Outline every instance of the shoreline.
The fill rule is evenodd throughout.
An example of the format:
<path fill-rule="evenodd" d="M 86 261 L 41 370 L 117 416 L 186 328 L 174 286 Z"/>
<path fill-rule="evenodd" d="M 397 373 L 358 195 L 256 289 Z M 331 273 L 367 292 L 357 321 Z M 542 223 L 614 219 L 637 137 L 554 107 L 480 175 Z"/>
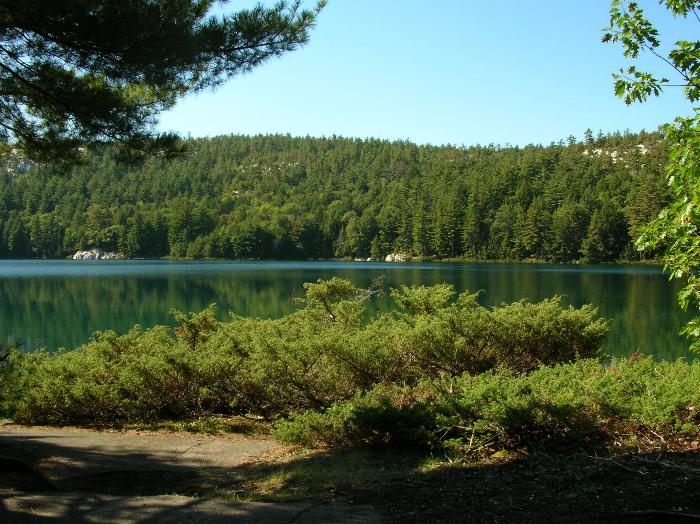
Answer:
<path fill-rule="evenodd" d="M 235 259 L 211 257 L 206 258 L 178 257 L 168 256 L 164 257 L 147 257 L 96 259 L 82 259 L 92 261 L 118 261 L 122 262 L 139 261 L 223 262 L 336 262 L 360 264 L 364 263 L 381 264 L 403 264 L 407 265 L 418 264 L 482 264 L 505 265 L 521 265 L 525 266 L 534 265 L 563 266 L 612 266 L 616 265 L 637 266 L 649 266 L 663 268 L 663 262 L 656 260 L 625 260 L 598 262 L 573 261 L 569 262 L 555 262 L 539 259 L 516 260 L 457 258 L 437 259 L 416 257 L 406 260 L 388 262 L 384 260 L 357 260 L 349 258 L 296 258 L 290 259 L 268 258 L 245 258 Z M 0 258 L 0 261 L 51 261 L 72 260 L 81 261 L 81 259 L 74 259 L 70 256 L 65 257 L 43 258 Z"/>

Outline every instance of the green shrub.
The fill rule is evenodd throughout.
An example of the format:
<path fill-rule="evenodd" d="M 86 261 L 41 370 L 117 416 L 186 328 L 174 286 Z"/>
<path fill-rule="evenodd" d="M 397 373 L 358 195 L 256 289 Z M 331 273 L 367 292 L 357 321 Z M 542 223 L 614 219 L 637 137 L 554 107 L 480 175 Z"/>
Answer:
<path fill-rule="evenodd" d="M 694 438 L 700 430 L 700 391 L 697 386 L 700 375 L 700 362 L 689 364 L 684 361 L 656 363 L 648 357 L 632 362 L 623 361 L 614 367 L 607 367 L 598 361 L 590 359 L 548 367 L 543 366 L 533 372 L 517 375 L 511 370 L 503 369 L 474 376 L 444 377 L 422 382 L 414 388 L 388 388 L 380 386 L 347 402 L 337 403 L 324 412 L 311 412 L 296 416 L 278 425 L 276 436 L 281 439 L 309 445 L 330 445 L 361 446 L 373 441 L 407 442 L 464 456 L 484 454 L 503 449 L 551 447 L 562 444 L 598 445 L 624 439 L 629 433 L 652 435 L 656 438 Z"/>
<path fill-rule="evenodd" d="M 0 417 L 4 417 L 11 413 L 12 407 L 17 400 L 19 395 L 19 390 L 16 385 L 16 370 L 14 364 L 17 357 L 17 352 L 13 349 L 7 348 L 0 355 Z"/>
<path fill-rule="evenodd" d="M 116 424 L 131 421 L 190 418 L 211 413 L 227 412 L 228 395 L 221 395 L 221 388 L 227 385 L 227 375 L 231 370 L 231 361 L 223 362 L 204 345 L 198 345 L 176 328 L 177 337 L 169 328 L 159 326 L 143 332 L 137 325 L 127 335 L 119 336 L 112 332 L 98 333 L 93 341 L 73 351 L 53 354 L 37 352 L 20 356 L 15 362 L 14 380 L 19 396 L 14 400 L 12 408 L 14 417 L 19 422 L 54 424 Z"/>
<path fill-rule="evenodd" d="M 141 421 L 180 420 L 218 414 L 256 414 L 272 420 L 309 410 L 319 411 L 382 386 L 414 386 L 426 379 L 506 368 L 517 374 L 549 364 L 598 355 L 607 329 L 593 307 L 564 308 L 558 298 L 535 304 L 524 302 L 488 309 L 477 304 L 475 295 L 465 293 L 456 297 L 451 286 L 407 287 L 391 292 L 401 311 L 377 315 L 364 321 L 366 302 L 377 290 L 359 290 L 345 280 L 336 278 L 307 285 L 302 309 L 277 320 L 263 320 L 232 316 L 229 322 L 216 322 L 213 306 L 194 314 L 173 313 L 180 325 L 173 329 L 161 326 L 143 331 L 137 326 L 122 337 L 112 332 L 98 333 L 92 341 L 75 350 L 52 355 L 40 352 L 16 358 L 6 373 L 16 395 L 4 402 L 17 421 L 52 424 L 116 424 Z M 420 409 L 414 412 L 379 404 L 367 407 L 356 427 L 380 426 L 382 419 L 393 419 L 392 428 L 401 424 L 399 420 L 421 418 Z M 387 439 L 412 440 L 396 431 Z"/>
<path fill-rule="evenodd" d="M 393 300 L 401 310 L 414 314 L 426 314 L 431 315 L 444 308 L 451 302 L 455 294 L 452 284 L 443 283 L 432 286 L 401 286 L 400 289 L 392 289 L 390 294 Z"/>
<path fill-rule="evenodd" d="M 424 376 L 435 376 L 445 372 L 455 376 L 464 373 L 476 374 L 499 367 L 505 367 L 519 373 L 535 369 L 542 364 L 553 364 L 583 358 L 600 357 L 604 338 L 608 329 L 606 321 L 597 318 L 597 310 L 589 305 L 578 308 L 562 306 L 560 296 L 534 304 L 523 301 L 487 309 L 477 303 L 477 294 L 462 293 L 454 303 L 448 304 L 447 291 L 454 295 L 451 286 L 441 285 L 437 290 L 437 299 L 428 305 L 425 297 L 432 288 L 404 288 L 401 293 L 395 292 L 391 295 L 401 304 L 409 304 L 414 313 L 400 315 L 398 330 L 405 333 L 404 347 L 408 358 L 414 360 Z"/>
<path fill-rule="evenodd" d="M 378 386 L 365 394 L 357 396 L 353 401 L 335 404 L 323 413 L 309 412 L 294 415 L 288 420 L 280 421 L 275 431 L 276 437 L 286 442 L 310 445 L 356 446 L 361 445 L 423 448 L 430 447 L 435 439 L 436 416 L 426 403 L 421 401 L 416 395 L 420 389 L 394 386 Z"/>

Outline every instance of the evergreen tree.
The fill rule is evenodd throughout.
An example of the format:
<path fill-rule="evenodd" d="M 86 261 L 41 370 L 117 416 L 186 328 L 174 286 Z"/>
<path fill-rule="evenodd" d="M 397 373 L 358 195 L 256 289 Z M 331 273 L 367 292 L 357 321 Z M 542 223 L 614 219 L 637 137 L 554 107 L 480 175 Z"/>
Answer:
<path fill-rule="evenodd" d="M 545 208 L 541 198 L 537 197 L 532 202 L 526 214 L 524 222 L 517 241 L 520 247 L 520 252 L 524 258 L 533 257 L 543 259 L 546 253 L 545 250 L 551 217 Z"/>
<path fill-rule="evenodd" d="M 11 143 L 28 157 L 44 160 L 74 160 L 80 156 L 79 146 L 107 141 L 121 145 L 127 153 L 150 151 L 176 152 L 175 137 L 167 135 L 156 136 L 153 125 L 157 114 L 173 106 L 177 99 L 187 93 L 209 88 L 236 74 L 250 70 L 270 58 L 294 49 L 305 43 L 322 3 L 313 11 L 301 10 L 299 1 L 267 8 L 261 5 L 233 14 L 210 16 L 215 0 L 134 0 L 126 2 L 105 0 L 34 0 L 4 2 L 0 8 L 0 102 L 0 135 L 5 143 Z"/>
<path fill-rule="evenodd" d="M 119 249 L 133 257 L 182 256 L 240 258 L 384 257 L 395 252 L 442 258 L 458 257 L 519 260 L 529 258 L 565 261 L 578 259 L 591 214 L 605 201 L 625 229 L 632 232 L 643 219 L 657 212 L 666 195 L 663 178 L 666 145 L 659 134 L 645 134 L 643 155 L 637 147 L 640 136 L 610 137 L 610 147 L 619 152 L 620 162 L 584 155 L 580 144 L 507 148 L 412 146 L 403 142 L 275 136 L 246 137 L 234 136 L 192 140 L 189 146 L 198 154 L 167 162 L 153 159 L 140 165 L 122 166 L 114 161 L 115 149 L 108 147 L 86 154 L 85 163 L 61 174 L 50 164 L 35 164 L 26 171 L 0 177 L 3 212 L 0 216 L 0 257 L 65 256 L 85 248 Z M 62 243 L 59 250 L 43 232 L 46 221 L 49 215 Z M 400 158 L 406 171 L 401 177 L 386 178 Z M 22 246 L 22 238 L 32 239 L 28 249 L 8 246 L 9 232 L 14 246 Z M 612 251 L 628 256 L 630 245 Z"/>
<path fill-rule="evenodd" d="M 629 239 L 627 235 L 627 226 L 621 211 L 612 201 L 605 201 L 600 208 L 595 211 L 591 218 L 586 237 L 582 245 L 582 253 L 588 262 L 594 262 L 613 261 L 618 259 Z"/>
<path fill-rule="evenodd" d="M 552 217 L 550 243 L 548 251 L 550 259 L 557 262 L 569 262 L 574 261 L 580 258 L 583 241 L 586 236 L 589 217 L 584 207 L 572 201 L 566 201 L 555 212 Z"/>

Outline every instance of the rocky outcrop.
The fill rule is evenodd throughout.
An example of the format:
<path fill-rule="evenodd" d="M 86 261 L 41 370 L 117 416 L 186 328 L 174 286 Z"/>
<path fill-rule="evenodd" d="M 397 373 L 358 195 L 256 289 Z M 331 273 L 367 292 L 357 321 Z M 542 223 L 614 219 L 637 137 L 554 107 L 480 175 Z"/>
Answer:
<path fill-rule="evenodd" d="M 75 260 L 117 260 L 124 259 L 124 256 L 122 254 L 114 252 L 106 252 L 100 249 L 90 249 L 92 250 L 78 251 L 71 257 Z"/>
<path fill-rule="evenodd" d="M 405 255 L 401 253 L 392 253 L 388 255 L 387 255 L 385 259 L 385 262 L 402 262 L 406 261 L 406 255 Z"/>

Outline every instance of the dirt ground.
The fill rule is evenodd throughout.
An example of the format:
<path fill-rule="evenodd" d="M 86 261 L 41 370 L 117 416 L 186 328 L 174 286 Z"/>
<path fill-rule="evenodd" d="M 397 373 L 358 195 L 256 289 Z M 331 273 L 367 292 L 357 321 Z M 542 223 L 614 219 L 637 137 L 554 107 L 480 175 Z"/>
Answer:
<path fill-rule="evenodd" d="M 255 464 L 257 459 L 281 452 L 285 448 L 269 438 L 231 435 L 215 436 L 162 432 L 114 432 L 69 428 L 24 427 L 7 424 L 0 426 L 0 523 L 40 522 L 45 521 L 64 523 L 85 522 L 217 523 L 240 522 L 246 523 L 337 522 L 379 522 L 380 518 L 371 506 L 343 504 L 339 502 L 311 498 L 286 502 L 263 502 L 232 500 L 231 472 Z"/>
<path fill-rule="evenodd" d="M 579 450 L 534 453 L 478 464 L 456 464 L 425 468 L 425 456 L 374 451 L 360 454 L 320 451 L 290 456 L 286 448 L 266 437 L 210 436 L 174 433 L 104 432 L 77 429 L 29 428 L 7 425 L 0 427 L 0 522 L 27 522 L 49 517 L 67 522 L 79 517 L 91 522 L 129 522 L 147 519 L 151 522 L 222 522 L 234 517 L 242 522 L 683 522 L 700 519 L 700 453 L 695 450 L 605 456 Z"/>
<path fill-rule="evenodd" d="M 700 452 L 690 451 L 670 454 L 632 454 L 610 458 L 597 458 L 585 453 L 545 455 L 541 454 L 507 463 L 469 467 L 442 467 L 426 473 L 413 475 L 401 482 L 381 487 L 376 491 L 368 491 L 364 497 L 355 496 L 359 501 L 375 504 L 387 522 L 546 522 L 550 523 L 631 522 L 649 523 L 700 520 Z"/>

